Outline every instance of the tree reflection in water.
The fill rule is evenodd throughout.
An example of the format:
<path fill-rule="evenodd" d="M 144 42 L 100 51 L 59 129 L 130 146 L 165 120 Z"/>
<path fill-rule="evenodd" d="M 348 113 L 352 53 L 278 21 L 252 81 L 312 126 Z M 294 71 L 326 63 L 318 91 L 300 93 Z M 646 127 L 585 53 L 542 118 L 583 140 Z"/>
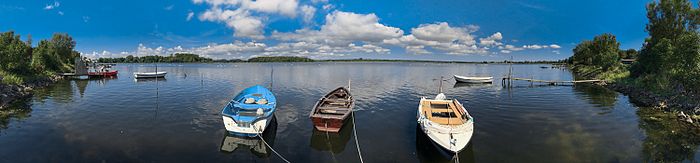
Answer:
<path fill-rule="evenodd" d="M 5 109 L 0 110 L 0 135 L 2 132 L 2 130 L 7 129 L 11 120 L 12 121 L 14 119 L 18 120 L 22 120 L 27 118 L 30 117 L 31 109 L 31 104 L 30 99 L 24 99 L 26 100 L 19 101 L 12 104 L 12 105 Z"/>
<path fill-rule="evenodd" d="M 636 114 L 640 117 L 639 127 L 645 131 L 646 135 L 643 142 L 643 149 L 644 160 L 647 162 L 674 162 L 691 161 L 695 160 L 698 145 L 700 145 L 700 129 L 685 122 L 679 121 L 675 114 L 666 112 L 653 108 L 639 108 Z"/>
<path fill-rule="evenodd" d="M 612 108 L 615 104 L 617 101 L 618 93 L 601 86 L 595 85 L 584 84 L 574 85 L 574 90 L 578 92 L 584 93 L 586 95 L 586 99 L 590 100 L 590 103 L 598 106 L 608 108 L 608 107 Z"/>

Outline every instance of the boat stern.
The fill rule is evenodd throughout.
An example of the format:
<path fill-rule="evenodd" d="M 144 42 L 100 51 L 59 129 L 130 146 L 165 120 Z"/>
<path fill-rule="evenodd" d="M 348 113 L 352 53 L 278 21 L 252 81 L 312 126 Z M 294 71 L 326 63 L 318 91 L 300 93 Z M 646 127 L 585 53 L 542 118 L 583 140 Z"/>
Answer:
<path fill-rule="evenodd" d="M 230 134 L 237 135 L 241 136 L 254 137 L 263 132 L 268 125 L 269 123 L 269 119 L 267 118 L 251 122 L 237 122 L 233 120 L 233 118 L 226 116 L 222 116 L 225 128 Z"/>

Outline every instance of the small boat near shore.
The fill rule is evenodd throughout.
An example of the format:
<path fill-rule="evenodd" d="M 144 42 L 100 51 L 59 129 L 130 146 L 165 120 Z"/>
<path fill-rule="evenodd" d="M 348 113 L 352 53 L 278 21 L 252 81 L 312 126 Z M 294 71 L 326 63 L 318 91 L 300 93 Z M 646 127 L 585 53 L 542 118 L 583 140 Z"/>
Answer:
<path fill-rule="evenodd" d="M 88 77 L 113 77 L 117 76 L 118 72 L 117 70 L 111 70 L 112 66 L 113 65 L 107 64 L 94 64 L 88 68 L 88 72 L 87 73 Z"/>
<path fill-rule="evenodd" d="M 135 78 L 164 78 L 167 73 L 168 72 L 162 71 L 158 72 L 135 72 L 133 73 Z"/>
<path fill-rule="evenodd" d="M 493 81 L 493 77 L 489 76 L 490 77 L 470 77 L 466 76 L 454 75 L 454 79 L 458 82 L 471 83 L 492 83 Z"/>
<path fill-rule="evenodd" d="M 333 132 L 339 132 L 346 120 L 352 112 L 354 107 L 354 100 L 349 90 L 344 87 L 337 88 L 318 100 L 310 114 L 310 118 L 313 123 L 315 128 L 320 131 Z"/>
<path fill-rule="evenodd" d="M 422 132 L 429 137 L 435 145 L 453 154 L 459 152 L 469 143 L 474 131 L 474 120 L 463 105 L 457 99 L 448 99 L 442 92 L 442 83 L 440 83 L 440 90 L 437 96 L 433 99 L 422 97 L 419 103 L 417 111 L 417 118 L 418 124 Z"/>
<path fill-rule="evenodd" d="M 253 86 L 243 90 L 230 101 L 222 110 L 222 116 L 224 125 L 226 129 L 230 134 L 242 136 L 254 137 L 264 132 L 264 131 L 270 123 L 276 110 L 276 98 L 271 91 L 264 87 L 259 85 Z"/>

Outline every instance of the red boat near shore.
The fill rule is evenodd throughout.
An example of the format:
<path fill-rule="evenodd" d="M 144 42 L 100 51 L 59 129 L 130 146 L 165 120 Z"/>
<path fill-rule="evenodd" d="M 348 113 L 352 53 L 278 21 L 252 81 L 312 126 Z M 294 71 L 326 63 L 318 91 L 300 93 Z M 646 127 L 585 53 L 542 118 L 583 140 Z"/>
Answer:
<path fill-rule="evenodd" d="M 97 72 L 88 72 L 88 76 L 93 77 L 110 77 L 117 76 L 118 72 L 118 71 L 114 70 L 116 71 Z"/>
<path fill-rule="evenodd" d="M 88 71 L 87 75 L 90 77 L 113 77 L 117 76 L 118 72 L 117 70 L 112 71 L 111 69 L 111 65 L 107 64 L 100 64 L 98 65 L 93 65 Z"/>
<path fill-rule="evenodd" d="M 348 89 L 343 87 L 339 87 L 318 100 L 314 108 L 310 113 L 310 117 L 316 129 L 320 131 L 333 132 L 339 132 L 346 120 L 352 112 L 354 107 L 354 100 Z"/>

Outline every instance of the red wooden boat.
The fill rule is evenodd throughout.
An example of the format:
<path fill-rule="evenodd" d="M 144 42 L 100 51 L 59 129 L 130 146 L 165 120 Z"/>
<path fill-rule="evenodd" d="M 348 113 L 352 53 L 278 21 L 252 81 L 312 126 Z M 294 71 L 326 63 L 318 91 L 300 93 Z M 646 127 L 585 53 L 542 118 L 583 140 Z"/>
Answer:
<path fill-rule="evenodd" d="M 348 89 L 343 87 L 339 87 L 326 95 L 320 99 L 318 101 L 310 113 L 310 117 L 316 129 L 320 131 L 333 132 L 339 132 L 343 125 L 345 121 L 349 116 L 352 112 L 354 107 L 354 100 Z"/>
<path fill-rule="evenodd" d="M 117 70 L 111 71 L 112 66 L 108 64 L 100 64 L 98 65 L 94 65 L 88 70 L 88 74 L 86 74 L 90 77 L 112 77 L 117 76 L 118 72 Z"/>
<path fill-rule="evenodd" d="M 98 72 L 88 72 L 88 76 L 101 77 L 109 77 L 116 76 L 118 73 L 119 72 L 115 70 L 115 71 Z"/>

